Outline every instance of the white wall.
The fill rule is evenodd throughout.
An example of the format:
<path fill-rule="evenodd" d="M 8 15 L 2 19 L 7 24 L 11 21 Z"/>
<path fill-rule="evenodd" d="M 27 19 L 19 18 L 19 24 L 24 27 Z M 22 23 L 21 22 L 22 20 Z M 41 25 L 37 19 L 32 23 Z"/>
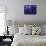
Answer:
<path fill-rule="evenodd" d="M 0 0 L 0 4 L 6 4 L 7 6 L 7 10 L 8 14 L 6 15 L 6 19 L 9 20 L 24 21 L 46 21 L 46 0 Z M 36 4 L 37 6 L 37 15 L 26 15 L 28 16 L 24 15 L 24 4 Z"/>

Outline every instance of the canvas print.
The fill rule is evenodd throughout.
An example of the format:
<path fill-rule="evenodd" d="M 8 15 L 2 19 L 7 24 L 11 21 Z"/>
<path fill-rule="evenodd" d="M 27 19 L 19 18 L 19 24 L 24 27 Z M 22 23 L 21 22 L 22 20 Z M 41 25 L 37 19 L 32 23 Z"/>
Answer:
<path fill-rule="evenodd" d="M 37 14 L 37 6 L 35 5 L 24 5 L 24 14 L 33 14 L 31 15 Z"/>

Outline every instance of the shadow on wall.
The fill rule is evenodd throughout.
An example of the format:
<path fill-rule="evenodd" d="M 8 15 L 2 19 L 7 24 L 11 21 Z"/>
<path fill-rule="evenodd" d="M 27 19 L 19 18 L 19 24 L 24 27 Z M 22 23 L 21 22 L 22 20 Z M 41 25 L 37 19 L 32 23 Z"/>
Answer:
<path fill-rule="evenodd" d="M 24 24 L 31 25 L 31 24 L 34 25 L 32 24 L 41 25 L 46 25 L 46 21 L 30 21 L 32 22 L 28 21 L 20 21 L 10 20 L 6 20 L 6 25 L 9 26 L 24 26 Z"/>

